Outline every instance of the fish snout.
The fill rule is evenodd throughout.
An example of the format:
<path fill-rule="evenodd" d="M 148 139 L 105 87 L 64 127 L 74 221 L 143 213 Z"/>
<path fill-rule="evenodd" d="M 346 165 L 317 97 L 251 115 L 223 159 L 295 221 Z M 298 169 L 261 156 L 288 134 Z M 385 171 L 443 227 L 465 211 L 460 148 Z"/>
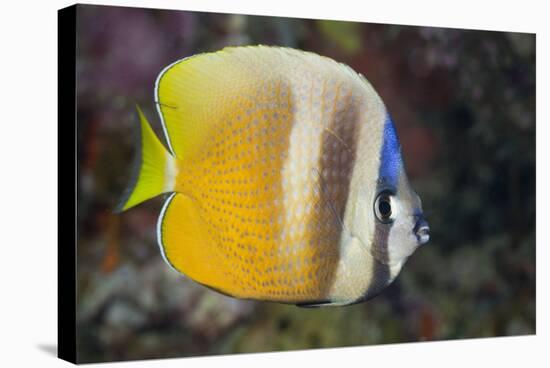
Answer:
<path fill-rule="evenodd" d="M 417 239 L 419 245 L 421 245 L 425 244 L 429 241 L 430 237 L 430 230 L 428 222 L 425 220 L 423 216 L 420 216 L 417 220 L 417 221 L 414 227 L 413 231 Z"/>

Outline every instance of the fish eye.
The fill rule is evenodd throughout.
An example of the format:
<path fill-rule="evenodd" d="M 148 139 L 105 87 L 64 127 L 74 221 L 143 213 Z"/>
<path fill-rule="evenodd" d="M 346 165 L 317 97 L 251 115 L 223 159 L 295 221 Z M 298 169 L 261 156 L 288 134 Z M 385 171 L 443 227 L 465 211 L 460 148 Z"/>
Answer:
<path fill-rule="evenodd" d="M 395 213 L 392 209 L 393 196 L 391 192 L 387 191 L 382 191 L 377 197 L 374 204 L 374 212 L 378 220 L 383 223 L 391 223 L 395 217 Z"/>

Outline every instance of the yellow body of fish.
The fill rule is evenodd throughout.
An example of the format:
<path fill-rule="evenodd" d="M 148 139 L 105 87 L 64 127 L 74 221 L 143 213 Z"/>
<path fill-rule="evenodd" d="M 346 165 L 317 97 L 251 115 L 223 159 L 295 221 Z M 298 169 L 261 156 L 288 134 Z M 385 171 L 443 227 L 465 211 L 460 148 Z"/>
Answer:
<path fill-rule="evenodd" d="M 179 61 L 167 67 L 158 77 L 155 93 L 170 153 L 163 147 L 140 112 L 142 147 L 139 171 L 121 206 L 122 211 L 160 193 L 170 193 L 161 212 L 158 228 L 158 238 L 163 256 L 172 267 L 200 283 L 234 297 L 302 304 L 347 304 L 360 300 L 369 292 L 375 293 L 393 279 L 400 268 L 373 256 L 378 250 L 372 246 L 377 229 L 372 212 L 372 200 L 376 195 L 386 111 L 381 100 L 366 80 L 346 66 L 315 54 L 290 49 L 261 47 L 228 48 L 216 53 L 202 54 Z M 376 274 L 385 263 L 387 280 L 375 281 Z M 361 204 L 368 201 L 366 210 Z"/>

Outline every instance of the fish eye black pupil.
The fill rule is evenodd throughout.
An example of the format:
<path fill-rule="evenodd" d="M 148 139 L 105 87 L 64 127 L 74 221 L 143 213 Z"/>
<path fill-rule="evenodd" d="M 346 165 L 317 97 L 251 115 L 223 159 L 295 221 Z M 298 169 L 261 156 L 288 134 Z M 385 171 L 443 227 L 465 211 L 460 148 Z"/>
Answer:
<path fill-rule="evenodd" d="M 381 198 L 380 202 L 379 203 L 379 213 L 380 213 L 382 217 L 386 218 L 390 216 L 391 214 L 391 206 L 388 198 Z"/>
<path fill-rule="evenodd" d="M 393 221 L 394 214 L 392 212 L 392 200 L 393 194 L 387 192 L 383 192 L 378 195 L 374 204 L 374 213 L 376 217 L 380 222 L 385 223 L 389 223 Z"/>

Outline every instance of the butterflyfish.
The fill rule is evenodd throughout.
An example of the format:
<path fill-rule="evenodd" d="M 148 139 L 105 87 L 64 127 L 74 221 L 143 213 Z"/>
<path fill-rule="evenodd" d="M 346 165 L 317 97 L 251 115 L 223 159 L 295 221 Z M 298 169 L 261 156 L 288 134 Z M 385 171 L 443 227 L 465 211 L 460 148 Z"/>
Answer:
<path fill-rule="evenodd" d="M 382 100 L 366 78 L 346 65 L 313 53 L 289 48 L 261 46 L 227 47 L 217 52 L 198 54 L 175 62 L 164 68 L 156 80 L 154 95 L 167 146 L 160 142 L 139 107 L 140 135 L 135 175 L 118 208 L 123 211 L 160 194 L 167 194 L 157 225 L 157 236 L 161 254 L 169 266 L 199 283 L 232 297 L 309 306 L 349 305 L 371 298 L 379 293 L 395 279 L 407 259 L 417 247 L 429 241 L 429 227 L 424 217 L 420 198 L 411 187 L 405 171 L 396 129 Z"/>

